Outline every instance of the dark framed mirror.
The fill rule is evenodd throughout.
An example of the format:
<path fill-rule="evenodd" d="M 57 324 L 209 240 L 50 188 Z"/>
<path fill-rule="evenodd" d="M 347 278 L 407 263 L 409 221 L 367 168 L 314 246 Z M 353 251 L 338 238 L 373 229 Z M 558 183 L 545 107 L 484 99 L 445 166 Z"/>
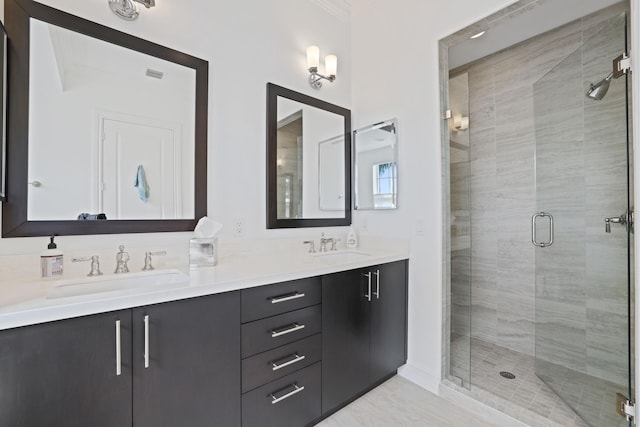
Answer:
<path fill-rule="evenodd" d="M 267 228 L 287 228 L 333 226 L 351 225 L 351 117 L 350 110 L 268 82 L 267 87 Z"/>
<path fill-rule="evenodd" d="M 3 204 L 2 237 L 191 231 L 207 209 L 207 159 L 208 61 L 153 43 L 29 0 L 5 0 L 8 41 L 7 192 L 7 199 Z"/>

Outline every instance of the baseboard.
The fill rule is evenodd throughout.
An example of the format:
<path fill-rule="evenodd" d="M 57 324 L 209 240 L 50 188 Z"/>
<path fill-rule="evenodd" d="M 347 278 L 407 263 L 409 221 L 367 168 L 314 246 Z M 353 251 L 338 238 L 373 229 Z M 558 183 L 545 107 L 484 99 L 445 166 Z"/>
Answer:
<path fill-rule="evenodd" d="M 435 377 L 414 365 L 407 363 L 398 369 L 398 375 L 433 393 L 437 395 L 439 394 L 440 379 Z"/>

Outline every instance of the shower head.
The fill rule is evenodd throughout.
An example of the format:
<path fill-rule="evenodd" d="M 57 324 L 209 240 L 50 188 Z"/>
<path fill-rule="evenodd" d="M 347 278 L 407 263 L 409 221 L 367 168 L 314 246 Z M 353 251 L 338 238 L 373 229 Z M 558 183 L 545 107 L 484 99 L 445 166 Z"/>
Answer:
<path fill-rule="evenodd" d="M 603 99 L 607 92 L 609 88 L 611 79 L 613 78 L 613 73 L 610 73 L 606 78 L 602 80 L 595 84 L 591 84 L 587 91 L 586 96 L 594 100 L 599 100 Z"/>

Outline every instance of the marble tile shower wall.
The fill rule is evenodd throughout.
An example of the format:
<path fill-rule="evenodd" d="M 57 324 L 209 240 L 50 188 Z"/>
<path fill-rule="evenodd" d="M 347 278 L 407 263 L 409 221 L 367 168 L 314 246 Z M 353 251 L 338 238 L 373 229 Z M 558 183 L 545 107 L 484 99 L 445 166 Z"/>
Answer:
<path fill-rule="evenodd" d="M 534 111 L 534 84 L 628 7 L 622 3 L 452 71 L 452 76 L 468 71 L 470 104 L 471 242 L 472 337 L 533 356 L 535 349 L 535 252 L 530 240 L 530 217 L 537 209 L 535 170 L 536 135 Z M 619 112 L 608 111 L 605 118 L 602 110 L 597 112 L 581 108 L 565 112 L 565 117 L 587 123 L 591 120 L 591 126 L 568 137 L 567 144 L 584 144 L 585 140 L 601 137 L 616 125 L 608 125 L 606 117 Z M 609 272 L 585 271 L 585 265 L 592 269 L 597 264 L 588 262 L 591 257 L 600 257 L 601 253 L 587 253 L 584 240 L 597 237 L 583 236 L 572 243 L 583 248 L 584 258 L 576 262 L 581 268 L 574 269 L 568 286 L 582 286 L 584 295 L 585 276 L 603 279 Z M 600 80 L 587 72 L 591 62 L 603 55 L 610 55 L 601 48 L 594 57 L 584 58 L 584 78 L 577 77 L 576 95 L 583 102 L 587 79 Z M 602 193 L 588 197 L 603 203 L 606 183 L 606 176 L 584 177 L 595 187 L 601 186 Z M 561 190 L 561 197 L 580 198 L 572 182 Z M 581 323 L 574 324 L 585 338 L 589 316 L 585 315 Z M 606 313 L 593 311 L 591 318 L 592 322 Z M 586 356 L 580 356 L 581 368 L 586 370 Z M 585 218 L 571 225 L 584 227 Z M 579 302 L 584 314 L 587 309 L 583 300 Z M 610 315 L 617 306 L 612 305 L 606 315 Z M 599 231 L 603 226 L 601 217 L 597 225 Z M 597 107 L 605 110 L 609 102 Z M 598 155 L 590 152 L 586 157 Z M 603 62 L 610 64 L 610 58 Z M 603 171 L 611 166 L 605 165 Z"/>

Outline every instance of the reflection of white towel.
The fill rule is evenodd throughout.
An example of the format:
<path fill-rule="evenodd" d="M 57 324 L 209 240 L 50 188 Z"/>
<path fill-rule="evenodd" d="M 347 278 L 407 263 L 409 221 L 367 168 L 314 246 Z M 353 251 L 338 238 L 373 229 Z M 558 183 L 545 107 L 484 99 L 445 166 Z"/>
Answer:
<path fill-rule="evenodd" d="M 146 175 L 145 171 L 142 165 L 138 165 L 137 171 L 134 183 L 134 187 L 137 187 L 139 197 L 145 204 L 148 200 L 149 194 L 149 187 L 147 182 Z"/>

